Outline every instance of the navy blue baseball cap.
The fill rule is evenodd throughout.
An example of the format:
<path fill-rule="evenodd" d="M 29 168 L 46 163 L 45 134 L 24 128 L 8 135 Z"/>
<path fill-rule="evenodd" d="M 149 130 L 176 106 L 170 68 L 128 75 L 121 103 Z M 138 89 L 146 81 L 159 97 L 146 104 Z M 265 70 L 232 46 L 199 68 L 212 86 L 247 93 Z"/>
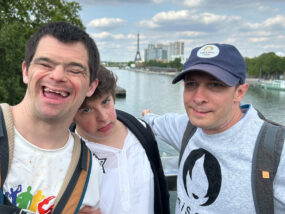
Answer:
<path fill-rule="evenodd" d="M 172 82 L 174 84 L 178 82 L 184 78 L 186 74 L 192 71 L 202 71 L 207 73 L 213 76 L 225 84 L 229 86 L 234 86 L 238 84 L 242 84 L 245 82 L 246 74 L 246 64 L 244 59 L 240 53 L 237 48 L 232 45 L 226 44 L 208 44 L 201 47 L 194 48 L 191 53 L 189 58 L 184 65 L 182 72 L 175 77 Z"/>

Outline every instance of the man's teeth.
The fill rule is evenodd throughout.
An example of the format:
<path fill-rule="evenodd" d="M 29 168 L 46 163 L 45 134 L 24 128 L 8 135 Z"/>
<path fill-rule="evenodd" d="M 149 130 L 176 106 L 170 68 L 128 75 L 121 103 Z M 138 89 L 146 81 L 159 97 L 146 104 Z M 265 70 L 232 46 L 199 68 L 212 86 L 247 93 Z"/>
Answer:
<path fill-rule="evenodd" d="M 44 89 L 45 92 L 50 92 L 59 94 L 64 97 L 68 96 L 69 95 L 65 92 L 59 91 L 55 91 L 50 89 L 46 87 Z"/>

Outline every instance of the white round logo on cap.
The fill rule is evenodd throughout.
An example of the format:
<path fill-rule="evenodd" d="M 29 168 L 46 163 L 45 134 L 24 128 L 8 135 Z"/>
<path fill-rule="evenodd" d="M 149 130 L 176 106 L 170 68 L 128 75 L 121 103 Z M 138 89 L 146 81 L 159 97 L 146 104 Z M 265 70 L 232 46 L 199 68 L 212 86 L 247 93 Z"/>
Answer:
<path fill-rule="evenodd" d="M 204 46 L 198 50 L 197 55 L 198 57 L 203 58 L 209 58 L 216 57 L 219 53 L 219 48 L 215 45 L 206 45 Z"/>

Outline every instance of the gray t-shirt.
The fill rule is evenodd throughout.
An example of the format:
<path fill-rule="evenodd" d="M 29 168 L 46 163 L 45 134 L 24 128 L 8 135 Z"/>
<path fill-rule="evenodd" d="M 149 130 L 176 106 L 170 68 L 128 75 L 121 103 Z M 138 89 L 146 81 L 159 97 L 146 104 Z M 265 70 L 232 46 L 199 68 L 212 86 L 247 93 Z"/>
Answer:
<path fill-rule="evenodd" d="M 256 139 L 263 122 L 258 116 L 256 110 L 249 105 L 247 112 L 240 121 L 230 128 L 220 133 L 208 135 L 198 128 L 188 144 L 181 159 L 177 183 L 177 191 L 176 214 L 183 213 L 193 213 L 204 214 L 213 213 L 226 214 L 230 213 L 247 214 L 255 213 L 251 184 L 251 178 L 252 158 Z M 153 114 L 147 114 L 144 118 L 151 126 L 155 135 L 174 147 L 179 151 L 181 146 L 182 139 L 188 120 L 187 115 L 169 114 L 161 116 Z M 277 173 L 274 182 L 274 201 L 275 213 L 280 214 L 285 212 L 285 167 L 284 152 L 282 152 L 281 158 Z"/>

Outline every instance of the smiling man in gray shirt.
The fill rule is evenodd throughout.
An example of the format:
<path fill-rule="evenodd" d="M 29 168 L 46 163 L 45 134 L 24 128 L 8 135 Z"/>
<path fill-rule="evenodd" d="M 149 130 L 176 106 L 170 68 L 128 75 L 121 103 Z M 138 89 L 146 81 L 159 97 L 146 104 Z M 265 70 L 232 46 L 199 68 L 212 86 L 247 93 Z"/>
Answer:
<path fill-rule="evenodd" d="M 189 120 L 197 129 L 188 143 L 181 158 L 177 183 L 177 191 L 176 214 L 205 213 L 216 213 L 223 214 L 234 213 L 243 214 L 256 213 L 252 188 L 252 163 L 256 141 L 264 121 L 258 116 L 258 112 L 250 105 L 239 106 L 248 88 L 248 84 L 245 83 L 246 73 L 246 65 L 242 56 L 234 46 L 226 44 L 209 44 L 201 47 L 194 48 L 182 71 L 173 79 L 174 84 L 184 79 L 184 91 L 183 96 L 185 109 L 187 114 L 181 115 L 170 113 L 162 116 L 156 115 L 147 110 L 143 111 L 144 118 L 150 125 L 157 136 L 180 151 L 184 133 Z M 282 152 L 278 169 L 273 184 L 273 197 L 275 213 L 285 213 L 285 171 L 284 152 Z M 270 179 L 270 172 L 265 171 L 264 179 Z"/>

